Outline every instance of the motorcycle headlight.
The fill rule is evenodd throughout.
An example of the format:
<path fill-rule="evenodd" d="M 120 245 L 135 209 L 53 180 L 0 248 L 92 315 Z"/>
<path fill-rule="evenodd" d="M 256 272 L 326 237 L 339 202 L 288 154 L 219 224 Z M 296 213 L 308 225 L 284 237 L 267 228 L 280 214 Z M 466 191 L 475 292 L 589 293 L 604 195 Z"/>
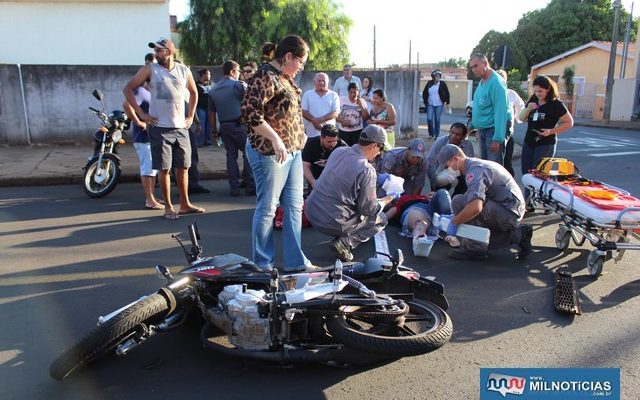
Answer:
<path fill-rule="evenodd" d="M 116 143 L 120 142 L 120 141 L 122 138 L 122 131 L 118 130 L 115 130 L 112 134 L 112 141 Z"/>

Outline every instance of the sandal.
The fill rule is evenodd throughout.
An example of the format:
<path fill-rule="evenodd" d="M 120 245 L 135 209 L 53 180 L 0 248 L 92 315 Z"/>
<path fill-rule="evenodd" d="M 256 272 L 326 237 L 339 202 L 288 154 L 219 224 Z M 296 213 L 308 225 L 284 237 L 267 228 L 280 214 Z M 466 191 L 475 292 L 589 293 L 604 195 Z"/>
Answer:
<path fill-rule="evenodd" d="M 167 213 L 163 214 L 163 218 L 169 220 L 177 220 L 179 217 L 178 213 L 172 212 Z"/>
<path fill-rule="evenodd" d="M 450 247 L 455 248 L 461 247 L 460 246 L 461 244 L 459 240 L 454 236 L 446 236 L 444 240 L 448 243 Z"/>
<path fill-rule="evenodd" d="M 149 206 L 145 204 L 144 208 L 150 210 L 164 210 L 165 208 L 163 204 L 158 203 L 152 206 Z"/>
<path fill-rule="evenodd" d="M 182 215 L 185 214 L 197 214 L 204 213 L 205 211 L 205 209 L 200 207 L 195 207 L 195 206 L 191 208 L 186 210 L 180 210 L 179 209 L 178 214 Z"/>

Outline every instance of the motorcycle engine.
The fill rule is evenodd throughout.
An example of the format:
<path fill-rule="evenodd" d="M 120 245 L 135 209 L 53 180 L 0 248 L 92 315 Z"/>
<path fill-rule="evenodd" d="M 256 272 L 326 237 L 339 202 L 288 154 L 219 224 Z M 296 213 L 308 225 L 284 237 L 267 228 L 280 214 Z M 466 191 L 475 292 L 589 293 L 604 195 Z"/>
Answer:
<path fill-rule="evenodd" d="M 209 309 L 207 313 L 209 320 L 220 329 L 229 335 L 230 342 L 240 348 L 247 350 L 269 350 L 270 344 L 270 328 L 268 316 L 261 317 L 260 306 L 267 303 L 264 290 L 253 290 L 244 288 L 243 285 L 228 285 L 218 294 L 219 308 Z"/>

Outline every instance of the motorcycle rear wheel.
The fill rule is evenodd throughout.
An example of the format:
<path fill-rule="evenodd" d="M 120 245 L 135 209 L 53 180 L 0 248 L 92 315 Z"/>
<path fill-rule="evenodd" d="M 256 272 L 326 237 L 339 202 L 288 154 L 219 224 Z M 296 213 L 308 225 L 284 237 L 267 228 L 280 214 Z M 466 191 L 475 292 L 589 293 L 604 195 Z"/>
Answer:
<path fill-rule="evenodd" d="M 96 198 L 105 196 L 114 190 L 118 182 L 121 172 L 120 162 L 117 157 L 111 154 L 104 154 L 102 158 L 102 165 L 98 166 L 98 156 L 90 161 L 85 168 L 85 172 L 83 180 L 83 190 L 89 197 Z M 100 183 L 96 182 L 94 178 L 95 175 L 99 169 L 102 169 L 106 175 L 106 177 L 104 181 Z"/>
<path fill-rule="evenodd" d="M 51 364 L 49 372 L 52 377 L 57 380 L 62 380 L 86 364 L 112 351 L 117 346 L 127 340 L 139 329 L 145 329 L 146 325 L 159 322 L 165 317 L 170 308 L 167 299 L 159 294 L 152 294 L 118 314 L 111 319 L 100 325 L 71 347 L 66 350 Z"/>
<path fill-rule="evenodd" d="M 393 322 L 385 321 L 373 321 L 350 316 L 347 314 L 327 319 L 327 327 L 332 336 L 346 345 L 357 349 L 374 353 L 400 357 L 424 354 L 440 348 L 452 337 L 452 322 L 447 313 L 435 304 L 418 300 L 410 300 L 405 302 L 409 305 L 409 312 L 404 316 Z"/>

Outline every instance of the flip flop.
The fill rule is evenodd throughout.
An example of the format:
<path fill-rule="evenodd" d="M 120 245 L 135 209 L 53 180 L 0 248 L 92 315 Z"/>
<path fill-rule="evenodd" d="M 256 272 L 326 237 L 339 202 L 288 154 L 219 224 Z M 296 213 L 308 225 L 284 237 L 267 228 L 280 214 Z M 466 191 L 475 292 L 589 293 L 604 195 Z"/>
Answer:
<path fill-rule="evenodd" d="M 149 206 L 145 205 L 144 208 L 150 210 L 163 210 L 165 208 L 164 205 L 160 204 L 157 204 L 153 206 Z"/>
<path fill-rule="evenodd" d="M 179 209 L 178 214 L 182 215 L 187 214 L 197 214 L 204 213 L 205 211 L 205 209 L 200 207 L 195 207 L 187 210 L 180 210 Z"/>
<path fill-rule="evenodd" d="M 176 220 L 180 217 L 179 216 L 178 214 L 174 212 L 169 212 L 171 213 L 167 213 L 163 214 L 163 218 L 169 220 Z"/>

